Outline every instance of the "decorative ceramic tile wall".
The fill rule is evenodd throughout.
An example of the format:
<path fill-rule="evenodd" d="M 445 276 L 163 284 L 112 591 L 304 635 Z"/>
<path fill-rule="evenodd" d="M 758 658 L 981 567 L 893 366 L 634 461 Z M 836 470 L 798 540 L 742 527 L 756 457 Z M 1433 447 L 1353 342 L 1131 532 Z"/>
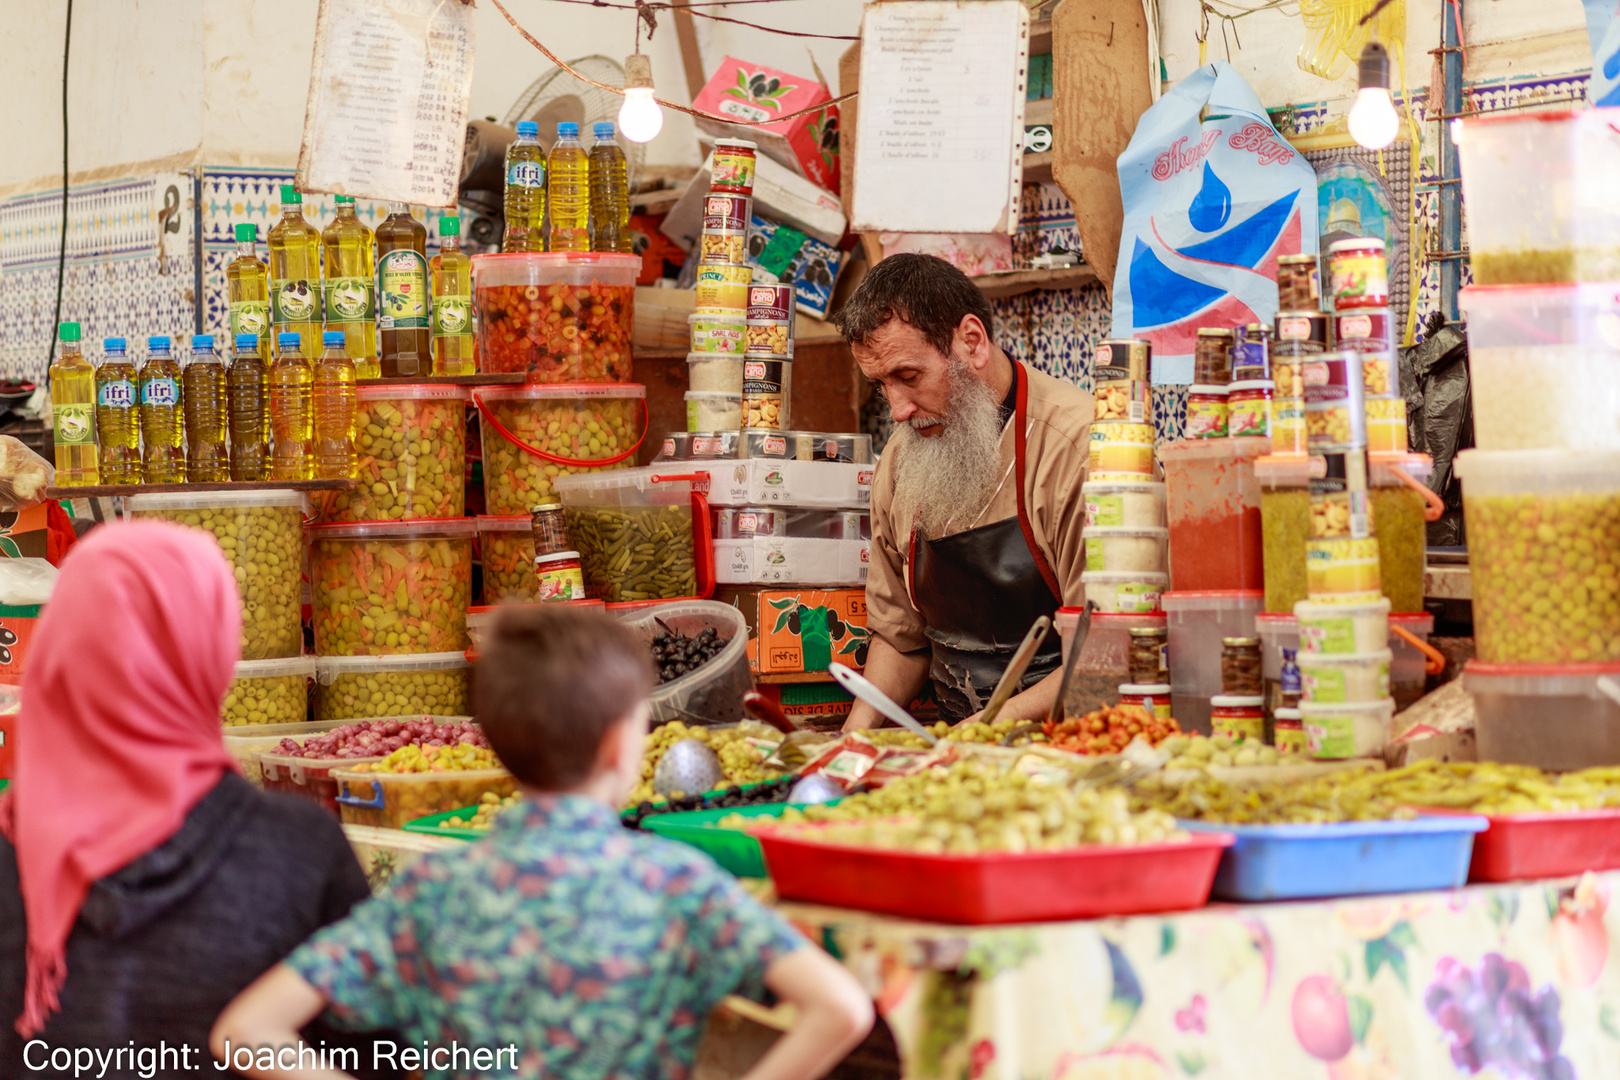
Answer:
<path fill-rule="evenodd" d="M 101 338 L 120 335 L 135 340 L 151 334 L 191 334 L 195 291 L 190 177 L 176 172 L 72 187 L 69 192 L 66 270 L 62 283 L 61 320 L 80 322 L 87 353 L 99 355 Z M 43 380 L 50 358 L 61 230 L 62 191 L 58 189 L 11 198 L 0 204 L 0 376 Z"/>

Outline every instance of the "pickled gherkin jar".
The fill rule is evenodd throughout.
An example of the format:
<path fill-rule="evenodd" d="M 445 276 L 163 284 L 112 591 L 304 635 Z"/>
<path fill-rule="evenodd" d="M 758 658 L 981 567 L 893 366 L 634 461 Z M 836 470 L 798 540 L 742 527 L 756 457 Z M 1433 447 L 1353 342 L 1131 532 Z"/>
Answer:
<path fill-rule="evenodd" d="M 241 660 L 256 660 L 297 656 L 302 652 L 302 534 L 309 501 L 295 490 L 275 489 L 245 492 L 144 493 L 127 497 L 125 510 L 131 518 L 160 518 L 212 532 L 235 573 L 242 609 Z"/>
<path fill-rule="evenodd" d="M 709 537 L 706 502 L 692 494 L 693 474 L 671 476 L 662 467 L 636 469 L 594 476 L 559 477 L 555 485 L 563 506 L 567 531 L 581 558 L 588 597 L 610 603 L 673 599 L 708 596 L 713 587 L 713 545 Z"/>

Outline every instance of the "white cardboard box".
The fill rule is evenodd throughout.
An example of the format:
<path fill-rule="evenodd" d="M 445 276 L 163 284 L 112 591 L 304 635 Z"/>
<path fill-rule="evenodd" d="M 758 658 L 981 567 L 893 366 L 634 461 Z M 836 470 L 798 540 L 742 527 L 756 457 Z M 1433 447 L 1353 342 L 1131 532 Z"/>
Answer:
<path fill-rule="evenodd" d="M 864 540 L 841 540 L 801 537 L 754 537 L 732 540 L 716 540 L 714 544 L 716 581 L 720 584 L 775 584 L 833 586 L 857 586 L 865 584 L 869 557 L 869 542 Z"/>
<path fill-rule="evenodd" d="M 682 462 L 681 466 L 710 473 L 710 481 L 707 499 L 712 506 L 775 506 L 809 508 L 857 509 L 870 507 L 871 481 L 876 465 L 761 458 L 731 460 L 719 459 Z"/>

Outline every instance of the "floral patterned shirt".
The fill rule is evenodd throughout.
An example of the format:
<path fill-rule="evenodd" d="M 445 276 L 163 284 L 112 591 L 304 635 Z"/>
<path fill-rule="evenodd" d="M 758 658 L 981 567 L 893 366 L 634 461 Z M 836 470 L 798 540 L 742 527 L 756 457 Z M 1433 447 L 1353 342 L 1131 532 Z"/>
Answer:
<path fill-rule="evenodd" d="M 728 993 L 760 998 L 767 965 L 807 944 L 781 917 L 746 894 L 736 880 L 695 849 L 623 828 L 608 807 L 580 795 L 529 799 L 496 818 L 491 836 L 460 851 L 427 855 L 403 871 L 383 894 L 358 906 L 348 918 L 317 933 L 286 960 L 329 1001 L 329 1014 L 345 1028 L 397 1028 L 410 1046 L 519 1047 L 495 1069 L 441 1055 L 427 1076 L 547 1077 L 568 1080 L 683 1080 L 690 1075 L 708 1012 Z"/>

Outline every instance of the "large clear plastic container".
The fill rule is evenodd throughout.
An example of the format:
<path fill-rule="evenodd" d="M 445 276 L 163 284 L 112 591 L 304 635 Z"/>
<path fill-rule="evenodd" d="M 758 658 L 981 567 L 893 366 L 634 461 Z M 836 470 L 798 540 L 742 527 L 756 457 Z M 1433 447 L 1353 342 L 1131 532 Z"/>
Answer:
<path fill-rule="evenodd" d="M 308 738 L 342 725 L 343 721 L 329 722 L 313 722 L 301 721 L 294 723 L 272 724 L 259 726 L 225 727 L 221 732 L 224 745 L 236 761 L 245 778 L 257 786 L 264 786 L 257 756 L 264 752 L 272 751 L 285 739 L 290 738 L 301 744 Z"/>
<path fill-rule="evenodd" d="M 305 723 L 309 718 L 309 681 L 314 676 L 316 665 L 315 657 L 301 656 L 277 659 L 241 661 L 236 665 L 233 679 L 222 705 L 222 723 L 226 728 Z"/>
<path fill-rule="evenodd" d="M 1478 659 L 1488 663 L 1574 663 L 1620 660 L 1620 452 L 1488 451 L 1475 449 L 1459 454 L 1455 472 L 1461 480 L 1468 538 L 1475 637 Z"/>
<path fill-rule="evenodd" d="M 518 387 L 483 387 L 472 394 L 480 413 L 486 512 L 498 516 L 527 515 L 538 502 L 555 494 L 553 482 L 559 476 L 630 468 L 646 430 L 646 390 L 642 385 L 585 385 L 551 386 L 529 385 Z"/>
<path fill-rule="evenodd" d="M 213 532 L 235 573 L 242 607 L 241 660 L 297 657 L 303 649 L 302 621 L 303 523 L 309 511 L 309 500 L 299 491 L 283 489 L 245 491 L 145 493 L 128 496 L 125 506 L 128 517 L 163 519 Z"/>
<path fill-rule="evenodd" d="M 1263 603 L 1263 592 L 1255 590 L 1229 590 L 1174 591 L 1165 593 L 1161 600 L 1167 617 L 1172 694 L 1172 713 L 1184 731 L 1210 732 L 1210 699 L 1222 692 L 1221 667 L 1222 637 L 1255 637 L 1256 617 Z"/>
<path fill-rule="evenodd" d="M 1173 591 L 1260 590 L 1264 583 L 1260 484 L 1255 474 L 1254 460 L 1271 452 L 1270 438 L 1243 437 L 1237 438 L 1182 440 L 1165 444 L 1159 451 L 1165 474 L 1171 557 L 1171 587 Z"/>
<path fill-rule="evenodd" d="M 697 669 L 655 688 L 650 698 L 651 719 L 654 726 L 678 719 L 688 724 L 711 725 L 734 723 L 743 718 L 742 697 L 753 689 L 753 679 L 747 656 L 748 626 L 740 611 L 731 605 L 714 601 L 694 600 L 652 606 L 624 623 L 650 644 L 664 627 L 689 637 L 712 627 L 727 645 L 720 653 Z"/>
<path fill-rule="evenodd" d="M 1395 613 L 1420 613 L 1423 609 L 1427 532 L 1424 511 L 1432 493 L 1409 486 L 1400 478 L 1403 474 L 1422 486 L 1434 473 L 1433 459 L 1425 454 L 1369 454 L 1369 499 L 1378 542 L 1381 589 Z"/>
<path fill-rule="evenodd" d="M 1585 450 L 1620 450 L 1620 286 L 1609 284 L 1476 287 L 1463 290 L 1458 300 L 1468 323 L 1470 385 L 1477 447 L 1490 450 L 1552 449 Z"/>
<path fill-rule="evenodd" d="M 322 657 L 436 653 L 464 650 L 467 646 L 466 611 L 470 603 L 472 548 L 476 525 L 472 518 L 396 522 L 313 525 L 309 531 L 309 561 L 313 603 L 314 651 Z"/>
<path fill-rule="evenodd" d="M 1556 282 L 1620 280 L 1620 202 L 1615 199 L 1615 177 L 1620 175 L 1620 109 L 1600 108 L 1478 116 L 1455 121 L 1451 132 L 1459 150 L 1464 200 L 1467 206 L 1474 280 L 1482 284 L 1526 284 Z"/>
<path fill-rule="evenodd" d="M 291 755 L 279 751 L 280 735 L 273 744 L 263 747 L 254 757 L 261 774 L 260 784 L 265 790 L 298 796 L 316 802 L 334 816 L 340 816 L 336 798 L 340 789 L 332 774 L 340 770 L 352 769 L 355 765 L 383 760 L 381 756 L 321 757 Z M 285 732 L 302 746 L 312 735 L 351 725 L 353 721 L 343 720 L 303 725 L 304 732 Z M 372 724 L 389 720 L 412 721 L 428 719 L 440 724 L 459 723 L 468 720 L 466 716 L 416 714 L 412 715 L 369 718 Z"/>
<path fill-rule="evenodd" d="M 1396 702 L 1397 710 L 1403 710 L 1424 695 L 1427 683 L 1427 655 L 1395 632 L 1395 628 L 1399 627 L 1426 643 L 1433 633 L 1435 622 L 1434 615 L 1425 613 L 1400 613 L 1389 615 L 1390 629 L 1388 643 L 1393 657 L 1390 668 L 1390 693 Z"/>
<path fill-rule="evenodd" d="M 324 521 L 374 521 L 461 517 L 465 502 L 465 414 L 469 391 L 459 385 L 406 385 L 364 386 L 357 389 L 356 445 L 359 485 L 355 490 L 327 493 L 323 505 Z"/>
<path fill-rule="evenodd" d="M 537 601 L 538 595 L 538 581 L 535 569 L 535 553 L 532 516 L 526 515 L 504 517 L 482 516 L 477 517 L 482 571 L 482 601 L 485 606 L 509 601 L 524 603 Z"/>
<path fill-rule="evenodd" d="M 471 666 L 463 651 L 409 656 L 320 657 L 316 662 L 317 698 L 316 719 L 337 721 L 414 715 L 461 716 L 469 714 Z"/>
<path fill-rule="evenodd" d="M 525 372 L 530 383 L 627 383 L 631 380 L 635 281 L 641 270 L 640 256 L 612 253 L 556 252 L 473 255 L 472 275 L 481 369 L 484 373 Z"/>
<path fill-rule="evenodd" d="M 1475 734 L 1479 759 L 1561 771 L 1620 764 L 1620 705 L 1599 684 L 1599 680 L 1620 681 L 1620 663 L 1566 664 L 1495 664 L 1474 660 L 1465 664 L 1463 686 L 1472 695 L 1476 712 Z"/>
<path fill-rule="evenodd" d="M 713 550 L 707 501 L 692 491 L 696 472 L 659 466 L 596 475 L 559 477 L 556 486 L 570 539 L 580 555 L 588 596 L 610 603 L 706 598 L 713 590 Z"/>
<path fill-rule="evenodd" d="M 344 824 L 398 829 L 417 818 L 475 805 L 488 793 L 504 797 L 517 791 L 517 780 L 504 768 L 414 773 L 378 773 L 353 771 L 352 764 L 329 773 L 338 790 L 336 798 Z"/>
<path fill-rule="evenodd" d="M 1306 543 L 1310 536 L 1309 484 L 1312 458 L 1303 454 L 1266 455 L 1256 460 L 1254 467 L 1261 489 L 1260 501 L 1263 537 L 1264 610 L 1273 614 L 1291 614 L 1295 603 L 1308 597 L 1306 561 Z"/>
<path fill-rule="evenodd" d="M 1114 614 L 1094 612 L 1081 654 L 1076 661 L 1065 696 L 1064 713 L 1068 716 L 1076 716 L 1118 703 L 1121 697 L 1119 687 L 1129 682 L 1129 660 L 1130 630 L 1136 628 L 1162 628 L 1167 625 L 1164 613 L 1142 614 Z M 1060 609 L 1053 620 L 1062 640 L 1062 657 L 1066 664 L 1080 609 L 1075 607 L 1065 607 Z"/>

